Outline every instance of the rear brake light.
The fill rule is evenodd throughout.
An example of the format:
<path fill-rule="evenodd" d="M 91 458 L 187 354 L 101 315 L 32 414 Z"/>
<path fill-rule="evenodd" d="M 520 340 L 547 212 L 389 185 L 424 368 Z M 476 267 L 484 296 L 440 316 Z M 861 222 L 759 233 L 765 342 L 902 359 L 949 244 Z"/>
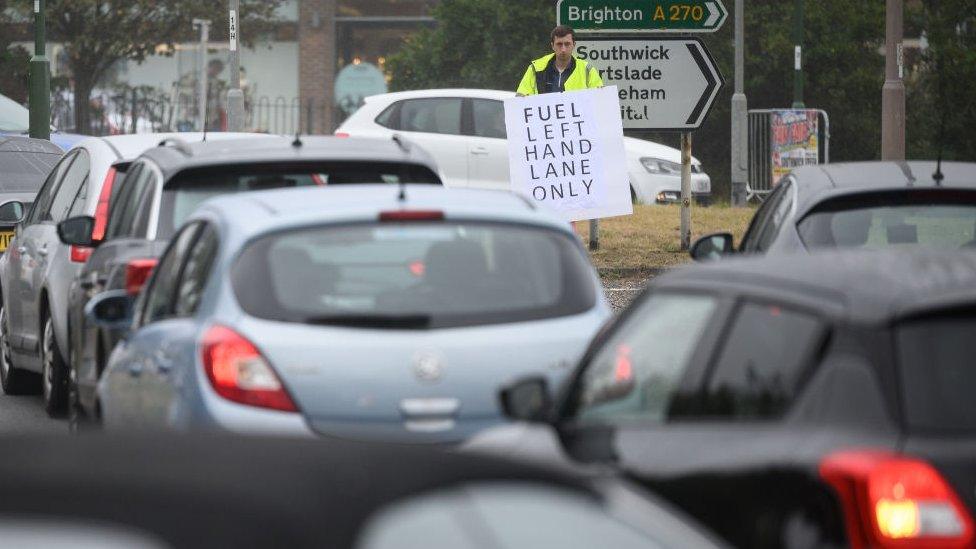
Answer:
<path fill-rule="evenodd" d="M 297 413 L 297 408 L 270 365 L 251 342 L 229 328 L 220 325 L 211 327 L 205 334 L 202 341 L 202 360 L 205 371 L 214 390 L 225 399 L 245 405 Z"/>
<path fill-rule="evenodd" d="M 431 221 L 444 219 L 444 212 L 436 210 L 398 210 L 394 211 L 389 211 L 381 212 L 378 219 L 382 222 L 395 221 Z"/>
<path fill-rule="evenodd" d="M 311 176 L 312 179 L 314 184 L 318 186 L 324 186 L 326 183 L 324 179 L 322 178 L 320 174 L 313 173 Z"/>
<path fill-rule="evenodd" d="M 938 471 L 927 462 L 883 451 L 844 451 L 829 456 L 820 463 L 820 475 L 835 489 L 842 503 L 849 540 L 852 547 L 880 547 L 884 548 L 917 547 L 954 549 L 971 548 L 974 541 L 974 521 L 955 492 Z"/>
<path fill-rule="evenodd" d="M 92 242 L 100 242 L 104 237 L 107 225 L 109 205 L 112 191 L 117 174 L 117 169 L 114 167 L 110 167 L 106 175 L 99 197 L 96 208 L 94 219 L 94 226 L 92 232 Z"/>
<path fill-rule="evenodd" d="M 93 251 L 93 249 L 89 247 L 75 246 L 70 246 L 70 261 L 77 263 L 85 263 L 90 257 Z"/>
<path fill-rule="evenodd" d="M 149 278 L 153 269 L 157 263 L 157 259 L 138 259 L 129 261 L 126 266 L 125 279 L 125 288 L 127 293 L 131 295 L 135 295 L 139 293 Z"/>
<path fill-rule="evenodd" d="M 350 137 L 350 134 L 345 132 L 336 132 L 334 135 L 337 137 L 342 138 L 346 138 Z"/>

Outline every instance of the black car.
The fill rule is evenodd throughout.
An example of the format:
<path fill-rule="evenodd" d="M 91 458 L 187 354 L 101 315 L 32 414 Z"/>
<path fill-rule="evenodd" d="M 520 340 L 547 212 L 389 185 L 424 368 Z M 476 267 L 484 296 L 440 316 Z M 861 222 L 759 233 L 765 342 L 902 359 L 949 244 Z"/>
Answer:
<path fill-rule="evenodd" d="M 583 475 L 487 456 L 462 455 L 431 447 L 347 442 L 339 440 L 299 440 L 234 437 L 153 436 L 23 437 L 2 440 L 5 459 L 0 461 L 0 534 L 6 547 L 250 548 L 465 549 L 514 549 L 611 547 L 615 549 L 719 548 L 712 536 L 665 503 L 634 486 L 608 476 Z"/>
<path fill-rule="evenodd" d="M 24 215 L 53 167 L 65 152 L 49 141 L 24 137 L 0 136 L 0 253 L 4 252 L 14 234 L 14 226 Z"/>
<path fill-rule="evenodd" d="M 70 355 L 67 380 L 68 413 L 73 426 L 82 420 L 98 417 L 95 388 L 109 354 L 125 330 L 102 330 L 86 319 L 85 308 L 91 297 L 100 292 L 123 289 L 134 295 L 138 293 L 174 233 L 199 204 L 212 197 L 239 192 L 306 186 L 329 186 L 366 183 L 415 183 L 441 185 L 436 166 L 425 152 L 402 141 L 327 137 L 303 137 L 299 139 L 270 137 L 242 140 L 227 140 L 190 144 L 170 138 L 157 147 L 146 151 L 129 166 L 124 180 L 113 188 L 104 238 L 91 243 L 94 218 L 83 216 L 65 220 L 58 228 L 62 242 L 79 246 L 94 246 L 95 250 L 71 286 L 68 301 L 68 327 Z"/>
<path fill-rule="evenodd" d="M 509 386 L 499 395 L 510 417 L 549 424 L 558 434 L 558 448 L 576 462 L 607 463 L 673 502 L 738 547 L 973 547 L 976 500 L 976 369 L 972 365 L 976 325 L 976 253 L 914 249 L 907 251 L 833 251 L 814 254 L 731 260 L 682 268 L 657 278 L 637 301 L 595 339 L 568 385 L 560 390 L 552 407 L 543 380 L 526 379 Z M 521 431 L 487 433 L 468 444 L 474 448 L 518 449 L 542 447 L 539 441 L 552 436 L 550 427 L 526 428 Z"/>
<path fill-rule="evenodd" d="M 924 161 L 892 162 L 887 161 L 828 164 L 797 168 L 781 181 L 756 212 L 737 251 L 734 247 L 731 233 L 717 233 L 700 238 L 692 247 L 691 254 L 698 261 L 736 253 L 776 254 L 825 248 L 850 248 L 873 249 L 915 244 L 931 248 L 952 249 L 976 246 L 976 163 L 942 162 L 937 174 L 937 163 Z"/>

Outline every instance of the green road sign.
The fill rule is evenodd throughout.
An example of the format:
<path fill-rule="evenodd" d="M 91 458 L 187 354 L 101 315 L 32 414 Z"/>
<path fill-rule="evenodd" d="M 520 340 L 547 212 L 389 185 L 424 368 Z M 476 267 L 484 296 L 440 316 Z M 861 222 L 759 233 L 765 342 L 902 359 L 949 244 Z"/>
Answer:
<path fill-rule="evenodd" d="M 728 17 L 728 12 L 720 0 L 559 0 L 557 7 L 557 24 L 567 25 L 579 32 L 649 32 L 708 33 L 717 31 Z"/>

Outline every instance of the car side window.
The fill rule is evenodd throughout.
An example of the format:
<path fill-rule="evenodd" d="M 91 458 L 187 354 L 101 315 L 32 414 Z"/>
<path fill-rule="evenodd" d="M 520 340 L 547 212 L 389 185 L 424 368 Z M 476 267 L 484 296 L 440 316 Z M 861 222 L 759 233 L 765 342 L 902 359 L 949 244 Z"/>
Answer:
<path fill-rule="evenodd" d="M 135 213 L 128 236 L 135 238 L 145 238 L 147 235 L 149 224 L 153 211 L 153 204 L 156 193 L 156 190 L 159 186 L 159 175 L 148 169 L 144 171 L 147 174 L 144 180 L 144 189 L 138 203 L 134 209 Z"/>
<path fill-rule="evenodd" d="M 175 317 L 189 317 L 196 313 L 214 261 L 218 250 L 218 238 L 215 230 L 209 225 L 205 224 L 188 255 L 180 280 L 175 303 Z"/>
<path fill-rule="evenodd" d="M 133 223 L 139 209 L 139 205 L 146 195 L 149 186 L 147 180 L 152 177 L 152 171 L 144 167 L 134 179 L 127 178 L 124 183 L 127 187 L 119 197 L 119 201 L 112 206 L 112 214 L 119 214 L 113 216 L 109 225 L 106 239 L 130 237 L 134 232 Z"/>
<path fill-rule="evenodd" d="M 399 129 L 399 111 L 402 101 L 398 101 L 387 107 L 381 114 L 376 117 L 375 122 L 380 125 L 387 128 L 396 130 Z"/>
<path fill-rule="evenodd" d="M 421 99 L 405 100 L 399 110 L 399 128 L 404 131 L 457 135 L 461 135 L 462 98 L 431 98 Z"/>
<path fill-rule="evenodd" d="M 42 187 L 37 194 L 30 212 L 27 218 L 27 225 L 38 223 L 48 214 L 49 208 L 54 195 L 62 179 L 64 174 L 69 168 L 71 164 L 77 156 L 77 152 L 67 154 L 52 170 Z"/>
<path fill-rule="evenodd" d="M 90 161 L 87 151 L 80 149 L 77 156 L 62 178 L 62 182 L 53 197 L 47 214 L 42 216 L 41 220 L 59 222 L 66 219 L 72 206 L 82 187 L 89 177 Z"/>
<path fill-rule="evenodd" d="M 817 317 L 798 311 L 774 305 L 746 302 L 739 307 L 704 388 L 702 411 L 703 415 L 739 419 L 772 419 L 782 414 L 794 399 L 814 354 L 823 347 L 826 328 Z"/>
<path fill-rule="evenodd" d="M 766 251 L 775 240 L 788 217 L 793 205 L 793 194 L 790 181 L 784 181 L 782 184 L 781 197 L 777 204 L 772 208 L 769 218 L 762 229 L 758 237 L 756 244 L 756 251 Z"/>
<path fill-rule="evenodd" d="M 180 268 L 201 226 L 195 223 L 186 226 L 176 235 L 157 265 L 151 284 L 147 291 L 140 324 L 144 325 L 171 317 L 174 312 L 174 296 L 177 286 Z"/>
<path fill-rule="evenodd" d="M 744 252 L 753 252 L 758 251 L 758 246 L 759 238 L 777 206 L 782 198 L 784 187 L 778 186 L 765 200 L 759 208 L 753 218 L 743 238 L 741 249 Z"/>
<path fill-rule="evenodd" d="M 606 341 L 588 364 L 580 380 L 576 404 L 576 417 L 581 423 L 636 420 L 664 423 L 674 408 L 687 408 L 686 402 L 696 396 L 693 384 L 689 393 L 689 380 L 697 377 L 692 370 L 693 356 L 716 312 L 719 302 L 715 296 L 661 293 L 653 295 L 643 302 Z"/>
<path fill-rule="evenodd" d="M 504 111 L 504 105 L 501 101 L 480 99 L 472 99 L 472 106 L 474 125 L 474 135 L 481 137 L 506 139 L 506 131 Z"/>
<path fill-rule="evenodd" d="M 119 234 L 121 218 L 124 212 L 123 204 L 128 200 L 136 187 L 135 183 L 141 176 L 143 169 L 143 164 L 135 164 L 128 171 L 125 177 L 121 180 L 114 183 L 111 195 L 109 209 L 109 218 L 107 224 L 105 236 L 105 240 L 109 240 Z"/>

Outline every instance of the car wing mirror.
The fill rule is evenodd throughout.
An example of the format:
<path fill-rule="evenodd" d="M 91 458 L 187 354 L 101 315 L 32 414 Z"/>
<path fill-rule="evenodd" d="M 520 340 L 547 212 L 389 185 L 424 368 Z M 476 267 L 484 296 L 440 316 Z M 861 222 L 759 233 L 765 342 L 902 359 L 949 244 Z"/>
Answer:
<path fill-rule="evenodd" d="M 112 290 L 97 294 L 89 300 L 84 309 L 86 319 L 98 327 L 114 330 L 129 328 L 132 322 L 134 298 L 125 290 Z"/>
<path fill-rule="evenodd" d="M 94 245 L 92 238 L 92 234 L 94 226 L 94 218 L 90 216 L 78 216 L 67 219 L 57 224 L 57 230 L 58 236 L 62 243 L 73 246 L 90 247 Z"/>
<path fill-rule="evenodd" d="M 27 206 L 23 202 L 15 200 L 10 200 L 0 204 L 0 224 L 5 224 L 14 225 L 22 222 L 26 215 Z"/>
<path fill-rule="evenodd" d="M 540 376 L 521 379 L 510 385 L 501 389 L 499 395 L 502 410 L 505 416 L 512 420 L 539 423 L 545 423 L 549 422 L 552 401 L 546 379 Z"/>
<path fill-rule="evenodd" d="M 709 261 L 719 259 L 723 256 L 734 254 L 733 241 L 733 237 L 731 233 L 723 232 L 704 236 L 695 241 L 689 252 L 691 257 L 696 261 Z"/>

